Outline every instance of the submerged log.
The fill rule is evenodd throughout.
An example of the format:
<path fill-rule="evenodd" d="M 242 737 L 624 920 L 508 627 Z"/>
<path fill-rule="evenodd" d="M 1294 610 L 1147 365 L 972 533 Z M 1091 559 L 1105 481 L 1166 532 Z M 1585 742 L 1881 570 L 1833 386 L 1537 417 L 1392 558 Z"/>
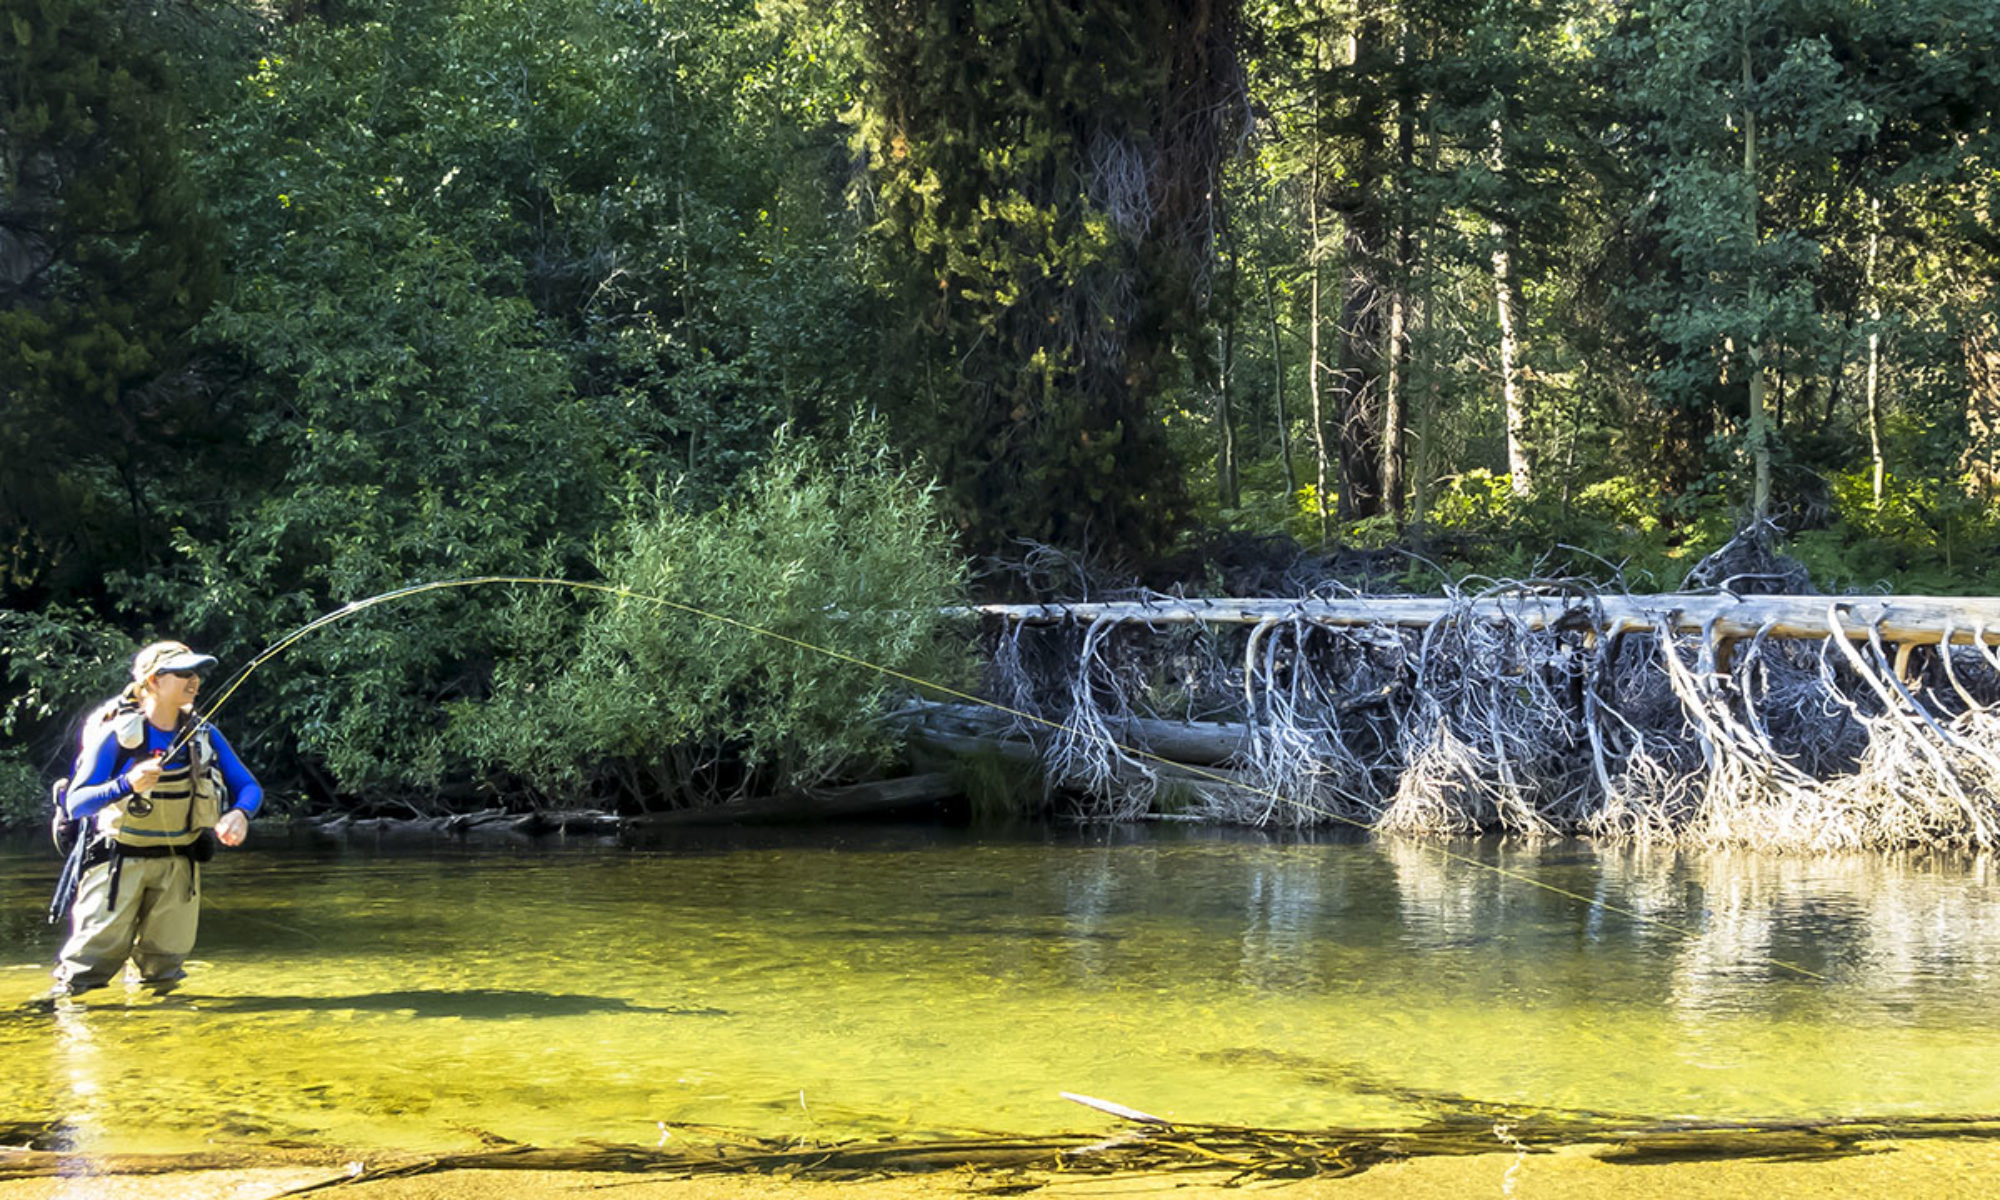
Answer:
<path fill-rule="evenodd" d="M 293 827 L 325 834 L 370 834 L 397 837 L 433 837 L 444 834 L 489 837 L 500 835 L 536 836 L 549 833 L 616 833 L 620 822 L 615 814 L 594 810 L 558 810 L 517 813 L 495 808 L 477 812 L 417 817 L 357 817 L 347 813 L 324 818 L 301 817 L 292 819 Z"/>
<path fill-rule="evenodd" d="M 1470 615 L 1494 622 L 1519 622 L 1532 629 L 1556 627 L 1588 629 L 1600 634 L 1656 632 L 1665 621 L 1676 633 L 1735 640 L 1763 636 L 1817 639 L 1836 633 L 1849 640 L 1913 644 L 2000 644 L 2000 598 L 1698 594 L 1676 593 L 1645 595 L 1523 592 L 1469 599 L 1406 596 L 1292 600 L 1243 598 L 1186 599 L 1035 605 L 988 604 L 949 610 L 956 615 L 994 616 L 1027 624 L 1110 621 L 1143 625 L 1189 624 L 1252 625 L 1296 620 L 1336 627 L 1379 625 L 1423 629 L 1448 618 Z"/>

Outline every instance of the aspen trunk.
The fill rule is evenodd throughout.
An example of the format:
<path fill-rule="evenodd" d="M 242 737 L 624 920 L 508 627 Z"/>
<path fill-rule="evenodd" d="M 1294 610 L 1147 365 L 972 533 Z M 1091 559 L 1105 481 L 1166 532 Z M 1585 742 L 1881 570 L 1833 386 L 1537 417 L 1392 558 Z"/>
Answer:
<path fill-rule="evenodd" d="M 1989 501 L 2000 494 L 2000 322 L 1990 310 L 1971 322 L 1963 335 L 1962 350 L 1967 368 L 1968 382 L 1965 406 L 1969 439 L 1960 462 L 1966 487 L 1973 496 Z"/>
<path fill-rule="evenodd" d="M 1316 137 L 1308 190 L 1308 264 L 1310 277 L 1309 290 L 1308 375 L 1313 445 L 1316 457 L 1315 500 L 1318 511 L 1321 545 L 1331 541 L 1331 510 L 1329 504 L 1329 474 L 1330 462 L 1321 381 L 1322 376 L 1321 337 L 1322 238 L 1320 202 L 1322 142 Z M 1320 119 L 1320 102 L 1315 88 L 1314 97 L 1314 129 L 1318 130 Z"/>
<path fill-rule="evenodd" d="M 1489 226 L 1495 243 L 1491 259 L 1495 290 L 1499 339 L 1500 371 L 1510 489 L 1515 496 L 1525 498 L 1533 491 L 1533 480 L 1526 444 L 1526 412 L 1518 370 L 1517 312 L 1518 297 L 1511 271 L 1512 236 L 1504 223 L 1496 219 Z M 1497 117 L 1491 124 L 1493 139 L 1489 164 L 1496 178 L 1504 173 L 1506 161 L 1504 147 L 1505 125 Z"/>
<path fill-rule="evenodd" d="M 1236 437 L 1236 432 L 1229 388 L 1229 379 L 1234 337 L 1234 313 L 1228 320 L 1227 332 L 1219 336 L 1216 399 L 1219 440 L 1217 472 L 1219 503 L 1226 508 L 1234 509 L 1240 506 Z"/>
<path fill-rule="evenodd" d="M 1313 187 L 1315 198 L 1310 204 L 1309 220 L 1314 246 L 1310 257 L 1311 271 L 1309 307 L 1308 372 L 1312 430 L 1316 461 L 1316 499 L 1322 545 L 1331 540 L 1331 509 L 1329 503 L 1329 479 L 1330 455 L 1327 440 L 1321 380 L 1321 284 L 1318 248 L 1317 170 Z"/>
<path fill-rule="evenodd" d="M 1228 213 L 1218 201 L 1213 208 L 1217 225 L 1214 253 L 1219 260 L 1228 264 L 1227 285 L 1223 293 L 1224 312 L 1221 326 L 1217 331 L 1215 390 L 1215 408 L 1218 433 L 1216 475 L 1218 503 L 1227 510 L 1240 507 L 1237 432 L 1230 387 L 1237 329 L 1238 310 L 1236 301 L 1240 259 L 1231 246 Z"/>
<path fill-rule="evenodd" d="M 1879 246 L 1879 198 L 1871 201 L 1871 226 L 1864 282 L 1870 301 L 1870 329 L 1868 337 L 1865 383 L 1866 410 L 1871 454 L 1873 504 L 1879 510 L 1882 502 L 1886 475 L 1878 392 L 1879 374 L 1879 329 L 1881 314 L 1879 299 L 1875 287 L 1875 276 Z"/>
<path fill-rule="evenodd" d="M 1401 525 L 1404 515 L 1405 410 L 1404 393 L 1407 382 L 1402 353 L 1405 337 L 1406 303 L 1400 287 L 1391 296 L 1387 350 L 1387 372 L 1384 392 L 1381 479 L 1382 494 L 1388 509 Z"/>
<path fill-rule="evenodd" d="M 1512 494 L 1525 498 L 1532 493 L 1534 483 L 1527 451 L 1525 404 L 1518 371 L 1517 314 L 1516 292 L 1513 283 L 1506 230 L 1497 221 L 1492 229 L 1499 243 L 1492 256 L 1498 314 L 1500 366 L 1506 437 L 1506 448 Z"/>
<path fill-rule="evenodd" d="M 1417 410 L 1413 478 L 1413 505 L 1417 527 L 1421 531 L 1432 501 L 1433 481 L 1436 475 L 1435 419 L 1439 404 L 1438 373 L 1427 357 L 1423 363 L 1424 390 L 1422 403 Z M 1426 335 L 1420 343 L 1428 347 L 1429 305 L 1420 301 L 1416 305 L 1416 322 Z M 1412 362 L 1414 368 L 1417 361 L 1413 353 Z"/>
<path fill-rule="evenodd" d="M 1298 486 L 1293 460 L 1285 392 L 1285 374 L 1281 330 L 1270 271 L 1266 271 L 1264 280 L 1272 350 L 1272 387 L 1280 450 L 1288 505 L 1297 494 Z"/>
<path fill-rule="evenodd" d="M 1381 492 L 1387 508 L 1400 528 L 1404 521 L 1408 373 L 1406 363 L 1409 277 L 1415 253 L 1407 186 L 1399 180 L 1391 300 L 1385 353 L 1386 365 L 1382 430 Z M 1415 152 L 1415 102 L 1407 82 L 1411 32 L 1405 21 L 1398 43 L 1398 78 L 1404 82 L 1399 94 L 1396 120 L 1398 161 L 1403 181 L 1413 173 Z"/>

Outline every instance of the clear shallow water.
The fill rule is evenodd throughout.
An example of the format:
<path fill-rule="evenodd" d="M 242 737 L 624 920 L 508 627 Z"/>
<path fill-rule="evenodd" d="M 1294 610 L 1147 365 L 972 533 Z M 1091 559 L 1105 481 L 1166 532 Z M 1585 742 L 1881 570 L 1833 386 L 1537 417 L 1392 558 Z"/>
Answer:
<path fill-rule="evenodd" d="M 1097 1128 L 1107 1120 L 1058 1099 L 1073 1090 L 1188 1120 L 1289 1126 L 1396 1125 L 1423 1119 L 1412 1091 L 1656 1116 L 1744 1117 L 2000 1112 L 2000 904 L 1991 863 L 1671 854 L 1458 844 L 1464 854 L 1600 901 L 1580 904 L 1408 842 L 1274 842 L 1171 828 L 999 838 L 923 829 L 722 835 L 648 849 L 255 842 L 209 867 L 201 943 L 185 995 L 165 1003 L 114 987 L 78 1011 L 44 1015 L 10 1008 L 43 990 L 58 936 L 40 923 L 54 864 L 33 842 L 0 849 L 0 1122 L 60 1120 L 77 1151 L 176 1150 L 283 1139 L 411 1151 L 468 1145 L 480 1131 L 545 1145 L 594 1138 L 654 1143 L 660 1121 L 705 1121 L 768 1133 Z M 1687 928 L 1692 937 L 1608 911 L 1608 903 Z M 1825 976 L 1816 980 L 1773 965 L 1772 956 Z"/>

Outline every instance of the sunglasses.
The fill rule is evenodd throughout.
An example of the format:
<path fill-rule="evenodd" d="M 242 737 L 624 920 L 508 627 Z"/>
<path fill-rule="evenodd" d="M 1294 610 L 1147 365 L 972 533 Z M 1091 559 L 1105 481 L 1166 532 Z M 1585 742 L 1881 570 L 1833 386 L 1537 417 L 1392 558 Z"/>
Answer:
<path fill-rule="evenodd" d="M 191 670 L 177 670 L 161 672 L 159 673 L 183 680 L 190 680 L 200 678 L 199 672 Z"/>

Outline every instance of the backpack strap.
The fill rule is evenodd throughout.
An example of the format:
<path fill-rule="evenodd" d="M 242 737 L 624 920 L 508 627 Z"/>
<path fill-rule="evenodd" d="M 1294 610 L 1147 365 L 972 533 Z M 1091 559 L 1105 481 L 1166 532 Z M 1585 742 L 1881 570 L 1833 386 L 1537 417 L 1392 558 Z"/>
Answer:
<path fill-rule="evenodd" d="M 140 756 L 146 745 L 142 716 L 136 706 L 121 695 L 103 703 L 86 717 L 78 736 L 78 746 L 68 776 L 73 779 L 86 754 L 94 754 L 104 738 L 112 739 L 116 747 L 112 769 L 113 778 L 122 773 Z M 137 723 L 131 721 L 134 716 L 140 717 Z"/>

